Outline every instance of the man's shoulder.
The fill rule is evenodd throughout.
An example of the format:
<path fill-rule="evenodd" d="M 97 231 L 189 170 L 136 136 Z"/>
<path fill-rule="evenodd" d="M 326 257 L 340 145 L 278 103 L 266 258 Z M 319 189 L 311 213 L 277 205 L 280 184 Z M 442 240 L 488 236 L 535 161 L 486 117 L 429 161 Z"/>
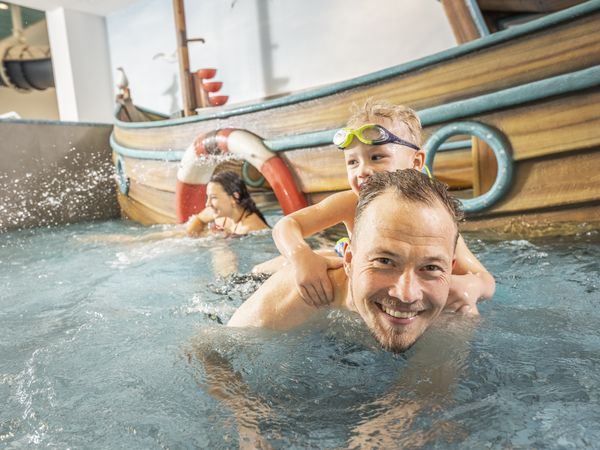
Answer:
<path fill-rule="evenodd" d="M 249 326 L 280 330 L 293 328 L 309 318 L 316 309 L 303 301 L 294 285 L 293 269 L 289 264 L 275 273 L 250 297 L 238 308 L 228 323 L 227 326 L 244 327 Z"/>
<path fill-rule="evenodd" d="M 291 329 L 304 323 L 316 314 L 319 309 L 306 303 L 300 295 L 294 284 L 293 267 L 287 265 L 273 275 L 249 298 L 237 309 L 227 325 L 237 327 L 246 327 L 251 326 L 279 330 Z M 347 309 L 345 301 L 347 278 L 343 268 L 329 270 L 328 272 L 334 291 L 334 300 L 331 307 L 336 308 Z"/>

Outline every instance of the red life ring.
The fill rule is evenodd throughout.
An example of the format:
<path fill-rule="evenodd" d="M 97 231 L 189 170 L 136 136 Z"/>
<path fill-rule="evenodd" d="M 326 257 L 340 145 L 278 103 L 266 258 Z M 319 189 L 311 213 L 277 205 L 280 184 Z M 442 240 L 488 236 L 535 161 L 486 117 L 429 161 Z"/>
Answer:
<path fill-rule="evenodd" d="M 278 156 L 265 146 L 261 138 L 247 131 L 238 129 L 222 129 L 199 136 L 186 150 L 177 173 L 176 198 L 176 210 L 177 218 L 180 223 L 187 221 L 190 216 L 198 213 L 205 207 L 206 197 L 206 187 L 216 166 L 215 162 L 210 160 L 210 156 L 230 152 L 249 162 L 260 171 L 272 187 L 285 215 L 307 206 L 306 200 L 297 187 L 290 170 Z"/>

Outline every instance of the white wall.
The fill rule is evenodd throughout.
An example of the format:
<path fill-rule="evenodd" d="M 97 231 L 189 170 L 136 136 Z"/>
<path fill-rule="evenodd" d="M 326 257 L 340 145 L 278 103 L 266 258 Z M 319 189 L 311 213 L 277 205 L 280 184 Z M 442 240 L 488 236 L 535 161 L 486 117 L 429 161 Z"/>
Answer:
<path fill-rule="evenodd" d="M 61 8 L 46 12 L 52 56 L 60 119 L 66 121 L 111 122 L 114 106 L 111 71 L 109 65 L 109 52 L 104 17 Z"/>
<path fill-rule="evenodd" d="M 190 44 L 191 68 L 214 67 L 218 69 L 216 80 L 224 82 L 222 93 L 230 96 L 230 103 L 237 103 L 328 84 L 386 68 L 446 49 L 456 45 L 440 3 L 432 0 L 285 0 L 214 0 L 188 1 L 186 7 L 188 37 L 204 37 L 206 44 Z M 172 2 L 168 0 L 144 0 L 106 17 L 113 75 L 118 66 L 124 67 L 129 79 L 135 104 L 166 113 L 180 109 L 178 66 L 175 59 L 153 58 L 157 53 L 172 54 L 176 48 Z"/>

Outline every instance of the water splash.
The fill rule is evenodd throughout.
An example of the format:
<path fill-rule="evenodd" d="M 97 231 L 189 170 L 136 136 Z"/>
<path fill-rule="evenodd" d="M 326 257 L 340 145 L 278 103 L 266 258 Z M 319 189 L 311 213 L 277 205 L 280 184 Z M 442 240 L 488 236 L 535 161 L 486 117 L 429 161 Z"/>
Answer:
<path fill-rule="evenodd" d="M 106 156 L 99 153 L 85 154 L 72 150 L 65 157 L 68 161 L 69 167 L 61 167 L 56 163 L 50 164 L 35 174 L 28 172 L 19 177 L 14 169 L 11 173 L 0 173 L 0 233 L 12 229 L 40 226 L 47 227 L 79 221 L 113 217 L 119 213 L 116 203 L 114 175 L 114 167 L 111 162 L 106 160 Z"/>

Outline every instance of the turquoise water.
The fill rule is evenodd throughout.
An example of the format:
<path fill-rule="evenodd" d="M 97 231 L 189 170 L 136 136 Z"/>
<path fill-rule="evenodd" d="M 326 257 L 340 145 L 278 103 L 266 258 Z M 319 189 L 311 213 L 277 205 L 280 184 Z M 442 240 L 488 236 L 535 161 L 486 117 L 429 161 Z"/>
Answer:
<path fill-rule="evenodd" d="M 269 233 L 229 240 L 175 238 L 145 242 L 112 242 L 105 236 L 146 234 L 150 230 L 124 222 L 106 222 L 0 234 L 0 448 L 238 448 L 238 436 L 234 408 L 247 426 L 274 448 L 546 448 L 553 449 L 594 448 L 600 440 L 600 236 L 596 233 L 570 238 L 523 241 L 482 241 L 466 235 L 469 246 L 498 278 L 497 297 L 481 305 L 482 317 L 476 320 L 445 314 L 438 326 L 406 354 L 399 356 L 380 351 L 354 316 L 335 314 L 323 317 L 292 333 L 275 333 L 256 330 L 228 330 L 220 325 L 261 282 L 246 275 L 252 266 L 276 254 Z M 216 349 L 239 375 L 233 382 L 220 378 L 234 403 L 226 405 L 208 394 L 210 377 L 198 357 L 207 347 Z"/>

